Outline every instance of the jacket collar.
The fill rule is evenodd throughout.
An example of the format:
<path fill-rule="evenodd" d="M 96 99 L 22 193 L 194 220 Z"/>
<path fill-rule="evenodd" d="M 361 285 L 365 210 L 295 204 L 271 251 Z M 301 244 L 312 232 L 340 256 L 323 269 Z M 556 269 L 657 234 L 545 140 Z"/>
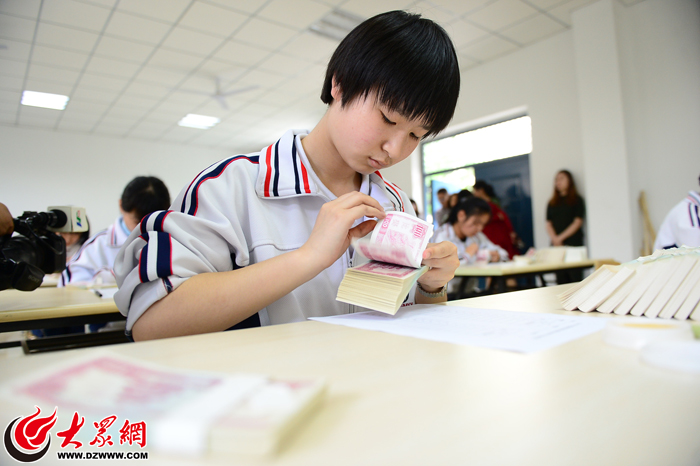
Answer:
<path fill-rule="evenodd" d="M 299 137 L 307 136 L 308 130 L 289 130 L 275 143 L 263 149 L 260 153 L 259 171 L 256 183 L 256 193 L 261 198 L 285 198 L 308 195 L 324 195 L 328 197 L 329 192 L 315 174 L 299 142 Z M 405 211 L 404 201 L 397 186 L 383 179 L 382 175 L 378 172 L 363 176 L 360 192 L 370 195 L 376 199 L 386 211 Z"/>

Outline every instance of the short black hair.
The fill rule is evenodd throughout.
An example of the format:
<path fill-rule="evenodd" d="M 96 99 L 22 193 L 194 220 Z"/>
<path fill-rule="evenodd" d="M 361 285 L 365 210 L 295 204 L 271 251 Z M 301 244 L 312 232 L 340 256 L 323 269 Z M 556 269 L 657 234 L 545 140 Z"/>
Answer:
<path fill-rule="evenodd" d="M 121 200 L 121 207 L 125 212 L 134 213 L 136 217 L 140 220 L 145 216 L 153 212 L 160 210 L 167 210 L 170 206 L 170 197 L 169 192 L 166 186 L 159 178 L 151 176 L 138 176 L 129 182 L 122 193 Z"/>
<path fill-rule="evenodd" d="M 485 200 L 475 197 L 471 197 L 465 200 L 461 200 L 450 212 L 447 223 L 454 225 L 457 221 L 458 212 L 463 211 L 468 218 L 474 215 L 488 214 L 491 215 L 491 209 L 489 205 Z"/>
<path fill-rule="evenodd" d="M 440 188 L 437 192 L 437 194 L 441 194 L 442 193 L 447 194 L 448 192 L 446 188 Z"/>
<path fill-rule="evenodd" d="M 487 196 L 491 198 L 496 198 L 495 191 L 492 185 L 483 180 L 477 180 L 474 185 L 472 189 L 479 189 L 483 191 Z"/>
<path fill-rule="evenodd" d="M 377 15 L 365 21 L 354 29 L 342 40 L 329 61 L 321 96 L 323 103 L 330 104 L 333 100 L 331 91 L 334 78 L 342 92 L 341 107 L 345 106 L 356 98 L 365 98 L 374 92 L 378 101 L 409 119 L 421 119 L 428 131 L 425 136 L 437 134 L 446 127 L 454 114 L 460 87 L 460 74 L 456 52 L 448 35 L 442 27 L 430 20 L 404 11 L 392 11 Z"/>

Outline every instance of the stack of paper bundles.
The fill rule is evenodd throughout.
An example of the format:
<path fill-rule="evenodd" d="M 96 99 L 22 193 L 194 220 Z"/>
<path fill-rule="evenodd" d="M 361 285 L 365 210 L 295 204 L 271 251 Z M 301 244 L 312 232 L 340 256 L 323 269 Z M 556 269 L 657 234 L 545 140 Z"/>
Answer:
<path fill-rule="evenodd" d="M 588 277 L 559 296 L 564 308 L 568 310 L 580 310 L 586 313 L 595 310 L 603 313 L 628 314 L 637 316 L 700 320 L 700 248 L 682 247 L 656 251 L 650 256 L 645 256 L 618 266 L 604 265 Z"/>
<path fill-rule="evenodd" d="M 3 381 L 0 393 L 16 405 L 22 401 L 28 409 L 35 405 L 52 410 L 57 407 L 59 424 L 64 428 L 74 411 L 85 418 L 85 427 L 78 435 L 94 434 L 88 426 L 104 417 L 115 415 L 117 419 L 112 427 L 116 433 L 125 419 L 145 422 L 145 451 L 192 456 L 220 453 L 253 457 L 273 454 L 320 404 L 325 394 L 324 379 L 279 379 L 257 374 L 229 374 L 175 369 L 130 359 L 101 350 L 88 356 L 71 359 L 53 368 L 49 373 L 35 374 L 21 380 Z M 91 437 L 81 438 L 85 447 Z"/>
<path fill-rule="evenodd" d="M 371 234 L 352 243 L 356 253 L 356 264 L 347 270 L 338 290 L 337 300 L 394 315 L 417 280 L 429 268 L 421 265 L 423 253 L 432 234 L 433 226 L 419 218 L 400 212 L 388 212 L 386 217 L 377 225 Z"/>

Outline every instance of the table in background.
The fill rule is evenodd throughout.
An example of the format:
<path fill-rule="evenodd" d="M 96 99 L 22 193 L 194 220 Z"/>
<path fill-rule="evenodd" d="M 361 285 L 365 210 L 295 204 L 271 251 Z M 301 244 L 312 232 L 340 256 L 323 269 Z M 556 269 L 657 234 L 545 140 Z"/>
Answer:
<path fill-rule="evenodd" d="M 31 292 L 12 290 L 0 291 L 0 332 L 10 332 L 26 330 L 75 326 L 124 320 L 113 299 L 103 299 L 90 290 L 69 287 L 61 288 L 41 287 Z M 71 335 L 2 343 L 0 348 L 21 345 L 28 351 L 70 348 L 89 345 L 114 343 L 127 341 L 122 330 L 118 332 L 104 332 L 92 334 Z"/>
<path fill-rule="evenodd" d="M 463 465 L 670 465 L 679 466 L 700 464 L 700 415 L 700 376 L 655 369 L 640 363 L 638 352 L 605 345 L 599 332 L 542 352 L 524 354 L 437 342 L 311 321 L 297 323 L 115 346 L 108 350 L 125 356 L 177 368 L 235 373 L 249 372 L 281 377 L 326 377 L 329 393 L 322 407 L 303 424 L 275 458 L 251 464 L 298 465 Z M 627 318 L 562 310 L 556 295 L 571 285 L 563 285 L 488 296 L 450 303 L 475 307 L 574 315 L 580 318 Z M 3 379 L 34 373 L 75 356 L 88 355 L 93 349 L 24 356 L 0 362 Z M 149 464 L 231 464 L 232 457 L 208 457 L 199 461 L 150 453 Z M 7 425 L 13 418 L 30 412 L 33 407 L 0 405 L 0 425 Z M 53 459 L 60 442 L 51 442 Z"/>
<path fill-rule="evenodd" d="M 465 265 L 459 266 L 455 272 L 455 279 L 459 280 L 461 276 L 460 292 L 463 292 L 468 278 L 490 278 L 494 281 L 491 285 L 492 291 L 496 293 L 506 291 L 506 280 L 509 278 L 527 278 L 532 279 L 534 284 L 534 277 L 539 276 L 544 286 L 545 283 L 542 274 L 565 270 L 585 270 L 591 268 L 597 268 L 604 264 L 617 264 L 619 263 L 611 259 L 599 259 L 597 260 L 588 260 L 572 262 L 552 262 L 521 264 L 517 262 L 503 262 L 483 264 Z"/>

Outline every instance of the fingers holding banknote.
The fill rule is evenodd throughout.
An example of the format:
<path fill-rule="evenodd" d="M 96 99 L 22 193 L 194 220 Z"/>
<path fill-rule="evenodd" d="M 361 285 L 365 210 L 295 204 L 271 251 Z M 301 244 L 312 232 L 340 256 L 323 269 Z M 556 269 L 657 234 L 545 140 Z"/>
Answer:
<path fill-rule="evenodd" d="M 308 257 L 317 261 L 320 267 L 326 268 L 333 264 L 349 247 L 352 238 L 364 236 L 374 228 L 376 221 L 370 220 L 363 222 L 353 228 L 354 221 L 363 217 L 385 218 L 386 214 L 380 204 L 370 196 L 357 192 L 353 192 L 344 195 L 322 206 L 309 239 L 301 249 L 309 253 Z"/>
<path fill-rule="evenodd" d="M 423 254 L 423 259 L 422 264 L 430 267 L 430 270 L 421 276 L 418 281 L 424 290 L 430 292 L 435 292 L 448 283 L 454 276 L 455 271 L 459 264 L 457 248 L 453 243 L 446 241 L 439 243 L 429 243 Z"/>

